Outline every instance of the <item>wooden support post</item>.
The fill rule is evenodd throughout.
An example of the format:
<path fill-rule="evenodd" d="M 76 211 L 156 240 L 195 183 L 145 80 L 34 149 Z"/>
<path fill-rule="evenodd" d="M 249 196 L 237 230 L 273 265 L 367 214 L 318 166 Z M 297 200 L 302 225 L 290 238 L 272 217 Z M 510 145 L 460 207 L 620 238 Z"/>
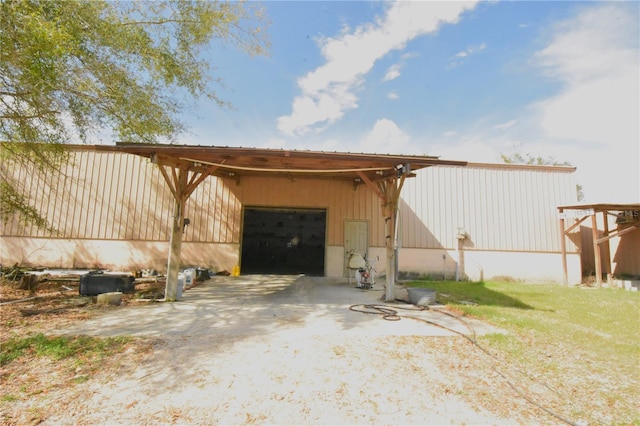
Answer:
<path fill-rule="evenodd" d="M 159 169 L 174 197 L 174 210 L 172 218 L 172 228 L 170 238 L 170 243 L 169 254 L 167 264 L 167 275 L 165 289 L 165 301 L 176 301 L 179 295 L 178 286 L 178 276 L 181 263 L 181 248 L 184 229 L 184 219 L 186 202 L 189 197 L 197 187 L 202 182 L 217 169 L 217 166 L 210 167 L 203 172 L 189 172 L 190 163 L 186 162 L 179 165 L 171 164 L 165 164 L 157 162 Z M 171 167 L 171 174 L 167 173 L 164 167 Z"/>
<path fill-rule="evenodd" d="M 600 247 L 597 241 L 598 240 L 597 235 L 598 228 L 596 215 L 594 211 L 592 218 L 592 234 L 594 255 L 595 265 L 596 283 L 599 288 L 602 284 L 602 275 L 601 258 Z"/>
<path fill-rule="evenodd" d="M 170 238 L 170 245 L 167 268 L 167 274 L 165 290 L 165 301 L 177 301 L 179 292 L 178 289 L 178 279 L 181 257 L 181 250 L 185 210 L 187 194 L 186 192 L 188 171 L 180 169 L 175 181 L 177 199 L 175 199 L 174 212 L 172 223 L 172 230 Z"/>
<path fill-rule="evenodd" d="M 559 220 L 560 224 L 561 238 L 562 265 L 563 269 L 563 281 L 564 285 L 568 285 L 568 270 L 567 261 L 566 244 L 565 221 L 564 217 L 562 215 Z M 560 214 L 563 215 L 563 209 L 560 209 Z"/>
<path fill-rule="evenodd" d="M 386 207 L 385 222 L 386 220 L 386 257 L 387 263 L 385 302 L 391 302 L 395 300 L 394 288 L 396 272 L 395 269 L 395 252 L 394 247 L 395 225 L 395 206 L 389 203 Z"/>
<path fill-rule="evenodd" d="M 385 217 L 386 245 L 386 256 L 387 260 L 385 302 L 391 302 L 395 300 L 395 294 L 394 290 L 397 272 L 396 269 L 396 260 L 398 245 L 397 237 L 396 233 L 397 229 L 398 205 L 399 197 L 407 174 L 403 174 L 399 179 L 391 179 L 381 184 L 382 194 L 384 195 L 383 208 L 383 212 Z"/>
<path fill-rule="evenodd" d="M 610 239 L 603 241 L 601 250 L 604 250 L 603 254 L 606 265 L 606 270 L 607 282 L 610 286 L 613 284 L 612 275 L 613 270 L 611 262 Z M 601 213 L 603 213 L 603 221 L 604 237 L 608 237 L 609 235 L 608 214 L 606 210 Z"/>
<path fill-rule="evenodd" d="M 172 223 L 172 230 L 170 238 L 170 245 L 167 268 L 167 274 L 165 290 L 165 301 L 176 301 L 178 298 L 178 278 L 180 265 L 182 237 L 183 228 L 182 224 L 184 219 L 184 206 L 181 202 L 176 200 L 174 208 L 174 213 Z"/>

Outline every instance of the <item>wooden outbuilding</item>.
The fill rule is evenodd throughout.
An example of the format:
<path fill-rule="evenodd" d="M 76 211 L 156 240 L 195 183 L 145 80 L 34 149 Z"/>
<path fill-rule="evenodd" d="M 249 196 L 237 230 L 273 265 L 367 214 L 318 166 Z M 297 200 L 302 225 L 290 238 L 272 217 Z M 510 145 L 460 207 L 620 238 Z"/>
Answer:
<path fill-rule="evenodd" d="M 566 240 L 573 234 L 579 231 L 582 256 L 582 269 L 584 275 L 594 275 L 596 284 L 601 287 L 604 275 L 610 285 L 614 274 L 620 275 L 640 276 L 640 204 L 600 204 L 567 205 L 558 207 L 560 226 L 562 233 L 562 247 L 564 282 L 568 283 Z M 612 256 L 611 240 L 616 240 L 616 256 Z M 616 265 L 623 265 L 616 270 L 613 264 L 616 258 Z M 586 221 L 589 226 L 580 226 Z"/>

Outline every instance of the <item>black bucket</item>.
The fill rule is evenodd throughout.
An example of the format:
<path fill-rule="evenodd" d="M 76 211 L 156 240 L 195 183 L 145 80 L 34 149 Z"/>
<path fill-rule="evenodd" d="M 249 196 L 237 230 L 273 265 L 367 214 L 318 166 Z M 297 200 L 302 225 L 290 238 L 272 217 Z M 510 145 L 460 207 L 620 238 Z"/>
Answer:
<path fill-rule="evenodd" d="M 79 294 L 85 296 L 96 296 L 103 293 L 115 292 L 132 293 L 135 291 L 134 276 L 123 274 L 110 274 L 94 273 L 92 272 L 84 275 L 80 278 Z"/>

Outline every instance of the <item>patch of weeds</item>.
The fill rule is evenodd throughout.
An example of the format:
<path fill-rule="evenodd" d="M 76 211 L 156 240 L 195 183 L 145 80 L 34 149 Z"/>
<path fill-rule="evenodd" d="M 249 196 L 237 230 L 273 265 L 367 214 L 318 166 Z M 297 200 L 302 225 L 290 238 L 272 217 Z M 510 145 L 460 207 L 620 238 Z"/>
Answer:
<path fill-rule="evenodd" d="M 89 380 L 89 376 L 83 375 L 72 378 L 75 384 L 79 384 L 87 382 Z"/>
<path fill-rule="evenodd" d="M 86 336 L 59 336 L 49 337 L 39 333 L 32 336 L 26 337 L 12 338 L 2 343 L 0 350 L 0 366 L 3 366 L 24 355 L 34 355 L 38 357 L 48 357 L 54 360 L 59 360 L 71 357 L 77 355 L 82 355 L 93 358 L 107 356 L 121 349 L 124 345 L 133 339 L 126 337 L 97 338 Z"/>
<path fill-rule="evenodd" d="M 11 394 L 5 394 L 7 395 L 2 395 L 0 398 L 1 401 L 6 402 L 13 402 L 18 400 L 20 399 L 16 396 Z"/>

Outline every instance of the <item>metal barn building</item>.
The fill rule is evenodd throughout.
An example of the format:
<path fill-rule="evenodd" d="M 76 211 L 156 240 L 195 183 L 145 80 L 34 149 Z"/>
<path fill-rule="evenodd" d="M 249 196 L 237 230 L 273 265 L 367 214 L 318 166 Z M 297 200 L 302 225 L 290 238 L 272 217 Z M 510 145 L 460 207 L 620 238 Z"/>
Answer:
<path fill-rule="evenodd" d="M 335 277 L 346 276 L 349 252 L 367 253 L 370 259 L 380 258 L 375 268 L 382 275 L 394 266 L 387 262 L 389 246 L 397 250 L 397 271 L 477 280 L 506 276 L 521 280 L 562 282 L 561 237 L 557 206 L 576 204 L 576 186 L 573 167 L 527 166 L 440 161 L 437 157 L 381 155 L 167 145 L 118 145 L 114 146 L 72 146 L 69 162 L 57 176 L 44 176 L 25 166 L 11 165 L 14 182 L 22 186 L 35 208 L 48 219 L 54 230 L 44 230 L 25 224 L 17 216 L 0 225 L 0 263 L 65 268 L 103 268 L 115 270 L 167 269 L 177 196 L 184 189 L 181 227 L 180 267 L 198 266 L 221 272 L 240 265 L 242 273 L 299 273 Z M 567 247 L 569 282 L 580 282 L 581 268 L 577 245 L 570 240 Z M 397 218 L 390 227 L 388 190 L 396 190 Z"/>

